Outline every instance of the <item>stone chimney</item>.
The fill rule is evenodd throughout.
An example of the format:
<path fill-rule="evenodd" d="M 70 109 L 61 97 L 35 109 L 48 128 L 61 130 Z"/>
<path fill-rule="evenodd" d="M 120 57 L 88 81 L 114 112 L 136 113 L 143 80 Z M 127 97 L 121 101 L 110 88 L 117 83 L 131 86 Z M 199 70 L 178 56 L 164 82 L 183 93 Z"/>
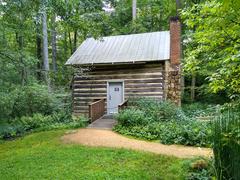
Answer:
<path fill-rule="evenodd" d="M 179 19 L 179 17 L 175 16 L 177 17 L 171 17 L 170 20 L 170 62 L 173 67 L 176 66 L 180 65 L 181 53 L 181 25 Z"/>
<path fill-rule="evenodd" d="M 181 70 L 180 66 L 181 52 L 181 25 L 178 17 L 172 17 L 170 20 L 170 61 L 165 61 L 165 98 L 172 101 L 178 105 L 180 106 L 181 104 Z"/>

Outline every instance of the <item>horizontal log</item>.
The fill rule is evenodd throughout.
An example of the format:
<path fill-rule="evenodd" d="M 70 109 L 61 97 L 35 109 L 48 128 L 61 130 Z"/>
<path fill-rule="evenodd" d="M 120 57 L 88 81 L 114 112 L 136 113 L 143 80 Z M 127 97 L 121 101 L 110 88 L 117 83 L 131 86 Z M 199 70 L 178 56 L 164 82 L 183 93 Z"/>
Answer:
<path fill-rule="evenodd" d="M 158 62 L 154 63 L 150 62 L 148 65 L 148 63 L 142 64 L 132 64 L 118 65 L 116 64 L 110 65 L 98 66 L 94 66 L 96 67 L 92 68 L 92 71 L 96 71 L 111 70 L 118 70 L 127 69 L 131 70 L 136 69 L 140 69 L 160 67 L 163 68 L 164 66 L 164 62 Z"/>
<path fill-rule="evenodd" d="M 73 110 L 74 115 L 75 113 L 78 114 L 84 114 L 88 115 L 89 111 L 83 110 Z"/>
<path fill-rule="evenodd" d="M 75 106 L 73 107 L 74 111 L 76 110 L 79 111 L 77 110 L 88 111 L 89 109 L 89 107 L 87 106 Z"/>
<path fill-rule="evenodd" d="M 102 88 L 106 88 L 106 85 L 105 84 L 93 85 L 78 84 L 74 84 L 73 87 L 74 89 L 78 88 L 85 89 L 89 89 L 87 88 L 91 89 Z"/>
<path fill-rule="evenodd" d="M 107 98 L 105 96 L 103 97 L 104 96 L 100 97 L 77 97 L 73 96 L 74 101 L 78 101 L 79 100 L 83 101 L 88 100 L 98 100 L 103 98 Z"/>
<path fill-rule="evenodd" d="M 142 87 L 136 88 L 132 87 L 128 88 L 125 88 L 125 92 L 158 92 L 163 91 L 164 88 L 162 86 L 160 87 L 150 87 L 146 86 L 148 87 Z M 84 89 L 74 89 L 73 93 L 81 93 L 85 94 L 83 93 L 90 94 L 105 94 L 107 93 L 107 89 L 101 90 L 95 89 L 97 90 L 93 89 L 86 90 Z"/>
<path fill-rule="evenodd" d="M 75 80 L 80 81 L 80 80 L 84 81 L 95 80 L 102 80 L 104 81 L 116 79 L 143 79 L 150 78 L 163 79 L 163 76 L 159 74 L 141 74 L 137 75 L 133 74 L 129 75 L 122 74 L 122 75 L 117 76 L 119 75 L 102 76 L 104 77 L 98 76 L 91 76 L 81 77 L 77 76 L 76 75 Z"/>
<path fill-rule="evenodd" d="M 148 88 L 153 87 L 161 87 L 164 85 L 160 83 L 159 84 L 153 83 L 155 84 L 146 83 L 144 84 L 127 84 L 126 83 L 125 88 L 135 88 L 148 87 Z"/>
<path fill-rule="evenodd" d="M 120 69 L 116 70 L 107 70 L 95 71 L 87 72 L 84 74 L 91 75 L 99 75 L 103 74 L 101 75 L 110 74 L 132 74 L 133 72 L 133 70 L 131 69 Z M 164 73 L 163 68 L 162 68 L 156 67 L 158 68 L 146 68 L 134 69 L 134 73 L 139 73 L 139 74 L 143 73 L 152 72 L 159 72 Z"/>
<path fill-rule="evenodd" d="M 76 97 L 102 97 L 106 98 L 107 96 L 106 92 L 105 94 L 96 94 L 92 93 L 94 94 L 88 93 L 83 93 L 85 94 L 81 93 L 73 93 L 73 96 Z"/>
<path fill-rule="evenodd" d="M 163 95 L 163 91 L 157 92 L 148 92 L 144 91 L 142 92 L 126 92 L 125 95 L 128 96 L 136 95 L 149 96 L 154 96 Z M 89 97 L 89 99 L 97 97 L 100 97 L 107 98 L 107 95 L 105 94 L 106 95 L 102 94 L 86 94 L 78 93 L 74 93 L 73 96 L 75 98 L 84 98 L 84 96 L 87 100 Z"/>
<path fill-rule="evenodd" d="M 125 84 L 126 83 L 162 83 L 165 81 L 161 78 L 153 79 L 149 78 L 151 79 L 127 79 L 123 80 Z M 101 85 L 103 84 L 107 85 L 107 81 L 105 80 L 106 81 L 100 80 L 95 80 L 97 81 L 91 80 L 93 81 L 74 81 L 74 84 L 77 85 L 82 85 L 84 84 L 89 86 L 90 85 Z"/>
<path fill-rule="evenodd" d="M 163 94 L 155 95 L 157 94 L 125 94 L 125 98 L 139 97 L 137 98 L 141 97 L 139 98 L 143 97 L 147 97 L 154 98 L 162 99 L 163 98 Z"/>
<path fill-rule="evenodd" d="M 125 89 L 125 93 L 134 92 L 162 92 L 163 91 L 163 87 L 159 87 L 161 88 L 154 88 L 140 89 L 134 89 L 136 88 L 132 89 Z"/>
<path fill-rule="evenodd" d="M 130 83 L 126 83 L 124 84 L 125 88 L 132 88 L 147 87 L 162 87 L 163 85 L 163 83 L 137 83 L 133 84 L 135 83 L 128 84 Z M 76 84 L 78 85 L 74 85 L 73 88 L 76 89 L 89 89 L 91 92 L 91 88 L 93 90 L 96 90 L 98 88 L 106 88 L 106 85 L 105 84 L 99 85 L 90 85 L 80 84 Z"/>
<path fill-rule="evenodd" d="M 83 89 L 74 89 L 74 91 L 72 92 L 77 93 L 92 93 L 90 94 L 97 93 L 106 93 L 107 92 L 106 88 L 105 90 L 91 89 L 87 90 Z"/>

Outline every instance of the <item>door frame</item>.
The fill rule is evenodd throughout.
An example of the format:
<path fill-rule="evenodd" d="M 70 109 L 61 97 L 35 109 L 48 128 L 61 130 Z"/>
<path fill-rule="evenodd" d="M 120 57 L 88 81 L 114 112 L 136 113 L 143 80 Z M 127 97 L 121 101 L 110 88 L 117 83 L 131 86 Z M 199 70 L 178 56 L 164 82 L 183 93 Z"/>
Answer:
<path fill-rule="evenodd" d="M 120 79 L 115 79 L 117 80 L 107 80 L 107 99 L 106 97 L 107 101 L 107 114 L 110 114 L 108 109 L 109 105 L 109 86 L 110 88 L 109 84 L 112 83 L 122 83 L 122 101 L 124 101 L 125 97 L 125 87 L 124 80 Z"/>

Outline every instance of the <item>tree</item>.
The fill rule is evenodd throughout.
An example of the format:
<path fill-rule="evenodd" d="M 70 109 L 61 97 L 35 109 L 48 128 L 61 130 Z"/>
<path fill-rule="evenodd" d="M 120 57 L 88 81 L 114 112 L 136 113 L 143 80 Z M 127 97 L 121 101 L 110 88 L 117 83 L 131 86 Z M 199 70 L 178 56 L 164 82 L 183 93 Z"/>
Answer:
<path fill-rule="evenodd" d="M 43 39 L 43 60 L 44 74 L 45 80 L 49 90 L 50 92 L 50 84 L 49 69 L 50 71 L 49 67 L 48 50 L 48 40 L 47 23 L 47 14 L 44 6 L 43 5 L 42 12 L 42 23 Z"/>
<path fill-rule="evenodd" d="M 209 90 L 214 93 L 222 91 L 226 91 L 230 97 L 236 97 L 240 92 L 240 58 L 239 54 L 240 48 L 240 13 L 239 9 L 240 5 L 239 1 L 232 0 L 226 1 L 220 1 L 212 0 L 195 5 L 187 8 L 182 12 L 182 16 L 187 27 L 186 47 L 184 69 L 186 71 L 204 74 L 207 76 Z"/>
<path fill-rule="evenodd" d="M 57 34 L 56 29 L 56 15 L 57 14 L 53 13 L 51 21 L 52 25 L 51 33 L 51 37 L 52 53 L 52 59 L 53 71 L 56 72 L 57 70 L 57 63 L 56 61 L 57 57 L 57 53 L 56 38 Z"/>

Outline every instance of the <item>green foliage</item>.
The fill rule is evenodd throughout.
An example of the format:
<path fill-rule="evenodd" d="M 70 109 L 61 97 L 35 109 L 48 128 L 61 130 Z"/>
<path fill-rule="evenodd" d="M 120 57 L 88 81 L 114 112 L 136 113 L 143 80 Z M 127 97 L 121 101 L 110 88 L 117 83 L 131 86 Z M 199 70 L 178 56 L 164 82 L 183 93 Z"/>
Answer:
<path fill-rule="evenodd" d="M 196 158 L 192 159 L 185 161 L 185 166 L 186 166 L 188 170 L 188 174 L 186 178 L 188 180 L 209 180 L 213 179 L 214 175 L 214 171 L 212 165 L 212 160 L 200 158 Z"/>
<path fill-rule="evenodd" d="M 35 131 L 49 130 L 63 128 L 76 128 L 83 127 L 87 123 L 87 119 L 85 117 L 81 116 L 77 118 L 76 117 L 72 117 L 70 113 L 61 111 L 60 112 L 52 114 L 52 115 L 45 116 L 41 114 L 33 114 L 33 116 L 23 116 L 20 118 L 16 118 L 10 121 L 7 127 L 1 130 L 0 131 L 0 139 L 9 139 L 21 136 L 27 133 Z"/>
<path fill-rule="evenodd" d="M 110 29 L 112 34 L 130 34 L 135 33 L 152 32 L 162 30 L 169 30 L 169 20 L 170 16 L 176 15 L 176 8 L 175 1 L 171 0 L 145 0 L 137 1 L 137 18 L 133 23 L 132 18 L 132 0 L 122 0 L 120 1 L 115 1 L 114 5 L 115 11 L 111 15 L 109 21 Z"/>
<path fill-rule="evenodd" d="M 215 116 L 216 114 L 216 112 L 219 108 L 220 110 L 220 105 L 207 104 L 199 103 L 193 103 L 189 104 L 183 104 L 182 107 L 183 112 L 184 110 L 185 115 L 191 118 L 211 116 Z"/>
<path fill-rule="evenodd" d="M 185 8 L 182 12 L 182 17 L 186 26 L 186 37 L 184 41 L 186 49 L 184 52 L 185 57 L 184 60 L 184 71 L 191 74 L 193 73 L 201 74 L 207 76 L 209 90 L 214 93 L 223 91 L 227 92 L 228 96 L 232 98 L 240 92 L 239 83 L 240 85 L 239 77 L 240 71 L 239 64 L 240 60 L 239 55 L 240 45 L 239 41 L 240 37 L 240 24 L 238 23 L 240 20 L 239 2 L 234 0 L 224 1 L 211 0 L 200 3 L 190 7 Z"/>
<path fill-rule="evenodd" d="M 133 107 L 142 111 L 145 113 L 145 117 L 147 120 L 148 121 L 155 122 L 164 121 L 168 121 L 174 119 L 178 120 L 182 120 L 186 119 L 185 115 L 183 113 L 179 107 L 178 107 L 173 103 L 169 101 L 159 101 L 149 98 L 137 98 L 133 99 L 130 99 L 128 105 Z"/>
<path fill-rule="evenodd" d="M 63 99 L 57 97 L 58 94 L 50 93 L 49 93 L 47 88 L 46 86 L 34 83 L 35 84 L 29 85 L 31 86 L 18 87 L 14 90 L 7 93 L 2 92 L 2 96 L 0 96 L 0 107 L 1 111 L 0 118 L 3 119 L 7 119 L 24 116 L 30 116 L 35 113 L 48 114 L 50 114 L 56 111 L 58 111 L 62 108 L 61 106 Z"/>
<path fill-rule="evenodd" d="M 13 94 L 15 94 L 15 99 L 12 112 L 12 117 L 20 117 L 24 115 L 31 115 L 35 113 L 49 114 L 57 110 L 57 107 L 59 103 L 60 103 L 56 97 L 54 93 L 49 93 L 47 87 L 42 85 L 36 84 L 31 85 L 33 86 L 26 86 L 22 88 L 17 89 Z"/>
<path fill-rule="evenodd" d="M 239 170 L 240 166 L 240 155 L 239 157 L 240 151 L 240 118 L 239 109 L 234 110 L 236 109 L 229 108 L 228 111 L 223 113 L 219 115 L 218 119 L 214 121 L 213 132 L 213 147 L 214 157 L 215 163 L 216 175 L 218 179 L 238 179 L 240 178 L 240 174 Z"/>
<path fill-rule="evenodd" d="M 120 113 L 116 115 L 116 117 L 119 123 L 125 126 L 129 126 L 140 125 L 147 124 L 147 120 L 146 120 L 144 112 L 140 110 L 136 109 L 131 108 L 133 109 L 128 109 L 124 110 Z"/>
<path fill-rule="evenodd" d="M 122 134 L 132 136 L 149 140 L 160 140 L 161 143 L 166 144 L 179 144 L 197 146 L 209 147 L 211 143 L 210 138 L 211 134 L 211 130 L 210 123 L 193 119 L 191 119 L 200 113 L 192 114 L 188 113 L 193 110 L 192 109 L 196 110 L 196 106 L 188 107 L 187 111 L 188 116 L 186 116 L 182 110 L 171 102 L 165 101 L 159 102 L 151 99 L 147 99 L 134 99 L 130 100 L 129 104 L 130 108 L 124 110 L 119 113 L 116 117 L 119 123 L 118 125 L 114 127 L 114 130 Z M 201 111 L 201 114 L 207 114 L 208 112 Z"/>
<path fill-rule="evenodd" d="M 206 122 L 203 122 L 191 120 L 186 120 L 188 121 L 184 121 L 180 122 L 174 121 L 154 123 L 150 123 L 146 125 L 124 126 L 120 124 L 114 127 L 114 130 L 122 134 L 132 136 L 139 138 L 150 140 L 160 140 L 161 143 L 166 144 L 178 144 L 194 146 L 209 147 L 210 147 L 211 143 L 210 135 L 211 136 L 210 124 Z"/>

